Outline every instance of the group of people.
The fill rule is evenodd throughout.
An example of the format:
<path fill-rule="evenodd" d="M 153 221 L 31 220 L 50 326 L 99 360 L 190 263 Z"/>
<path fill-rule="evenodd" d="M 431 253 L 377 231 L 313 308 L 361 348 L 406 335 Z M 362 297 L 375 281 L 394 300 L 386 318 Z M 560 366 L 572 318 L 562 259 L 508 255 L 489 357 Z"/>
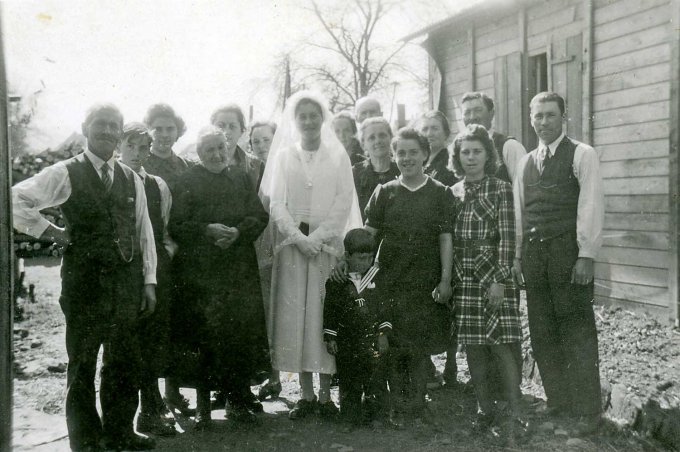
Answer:
<path fill-rule="evenodd" d="M 63 246 L 61 307 L 65 316 L 68 359 L 66 413 L 71 449 L 80 451 L 152 449 L 155 436 L 175 435 L 173 413 L 195 416 L 196 429 L 210 428 L 212 408 L 226 406 L 227 417 L 236 422 L 254 422 L 264 400 L 281 392 L 280 372 L 298 373 L 301 397 L 289 413 L 291 420 L 316 415 L 341 419 L 354 427 L 379 419 L 396 428 L 422 420 L 426 407 L 427 380 L 435 373 L 429 356 L 447 351 L 446 384 L 457 386 L 456 348 L 464 344 L 478 405 L 475 427 L 483 431 L 498 425 L 510 440 L 524 431 L 520 392 L 522 358 L 519 289 L 526 286 L 532 348 L 542 376 L 550 415 L 576 418 L 582 434 L 596 430 L 600 414 L 597 336 L 593 314 L 593 261 L 601 240 L 603 201 L 597 155 L 593 148 L 564 135 L 565 101 L 552 91 L 538 94 L 530 103 L 530 119 L 540 146 L 528 154 L 518 140 L 493 130 L 494 101 L 482 92 L 466 93 L 461 102 L 465 127 L 454 138 L 446 115 L 432 110 L 395 134 L 375 98 L 361 98 L 352 112 L 331 113 L 320 94 L 303 90 L 290 97 L 279 124 L 255 121 L 248 130 L 242 110 L 233 104 L 217 109 L 197 137 L 197 164 L 179 157 L 172 148 L 186 128 L 183 119 L 167 104 L 152 105 L 143 122 L 124 123 L 121 111 L 111 103 L 94 105 L 81 126 L 89 147 L 82 154 L 49 167 L 13 188 L 14 226 L 20 231 Z M 101 418 L 95 404 L 95 373 L 98 350 L 104 347 L 100 394 Z M 60 228 L 46 220 L 39 211 L 60 205 L 66 227 Z M 338 375 L 340 410 L 329 395 L 333 373 Z M 178 388 L 195 387 L 197 404 L 193 410 Z M 238 144 L 249 130 L 248 152 Z M 158 378 L 165 378 L 164 397 L 159 390 Z M 314 390 L 313 373 L 318 373 L 318 392 Z M 136 432 L 132 423 L 139 404 Z M 256 397 L 250 386 L 262 385 Z"/>

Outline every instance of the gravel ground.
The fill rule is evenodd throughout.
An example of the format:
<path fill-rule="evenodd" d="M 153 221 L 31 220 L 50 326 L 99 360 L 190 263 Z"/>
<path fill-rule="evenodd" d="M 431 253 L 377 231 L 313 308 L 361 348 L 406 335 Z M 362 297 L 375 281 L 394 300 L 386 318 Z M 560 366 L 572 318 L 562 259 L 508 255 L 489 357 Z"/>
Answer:
<path fill-rule="evenodd" d="M 522 386 L 529 419 L 534 426 L 530 437 L 523 443 L 508 449 L 491 436 L 472 434 L 470 427 L 476 403 L 471 390 L 457 391 L 441 388 L 431 390 L 427 417 L 423 424 L 396 431 L 380 425 L 344 432 L 341 425 L 315 418 L 292 422 L 287 417 L 287 411 L 299 397 L 295 375 L 284 374 L 281 399 L 264 403 L 265 409 L 257 425 L 246 427 L 235 425 L 225 419 L 223 410 L 212 411 L 216 426 L 208 432 L 193 432 L 193 420 L 178 418 L 177 430 L 183 432 L 172 439 L 159 439 L 157 450 L 180 451 L 247 450 L 323 450 L 345 452 L 355 451 L 436 450 L 486 451 L 491 450 L 535 450 L 634 451 L 663 450 L 658 444 L 643 438 L 634 432 L 607 424 L 597 436 L 581 439 L 569 437 L 570 426 L 562 424 L 550 425 L 534 409 L 544 404 L 542 388 L 530 379 L 524 379 Z M 36 304 L 25 303 L 26 319 L 15 324 L 14 437 L 15 450 L 50 451 L 68 451 L 63 407 L 66 355 L 64 345 L 64 321 L 58 305 L 59 283 L 59 265 L 56 259 L 39 259 L 26 262 L 26 284 L 36 284 Z M 621 384 L 644 400 L 652 397 L 669 406 L 680 407 L 680 332 L 645 316 L 618 309 L 596 307 L 600 345 L 601 371 L 603 379 L 611 384 Z M 465 360 L 459 359 L 459 380 L 465 383 L 469 378 Z M 433 360 L 440 371 L 443 367 L 443 356 L 437 356 Z M 194 402 L 194 390 L 182 389 L 183 393 Z M 337 403 L 337 390 L 332 395 Z"/>

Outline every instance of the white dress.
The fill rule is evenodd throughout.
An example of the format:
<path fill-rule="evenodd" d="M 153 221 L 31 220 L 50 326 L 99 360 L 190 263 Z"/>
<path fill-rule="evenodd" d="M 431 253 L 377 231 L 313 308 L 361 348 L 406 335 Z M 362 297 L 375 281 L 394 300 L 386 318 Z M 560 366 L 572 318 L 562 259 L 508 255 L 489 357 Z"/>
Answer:
<path fill-rule="evenodd" d="M 285 180 L 285 196 L 279 196 L 278 201 L 272 200 L 271 209 L 271 219 L 278 238 L 273 260 L 270 306 L 267 325 L 270 341 L 273 368 L 281 371 L 296 372 L 316 372 L 330 374 L 335 372 L 335 358 L 327 353 L 323 339 L 323 301 L 325 293 L 325 284 L 337 256 L 342 253 L 342 238 L 347 229 L 361 226 L 360 222 L 347 223 L 356 197 L 353 184 L 341 173 L 351 172 L 349 157 L 344 153 L 339 159 L 324 151 L 323 147 L 312 153 L 292 147 L 277 155 L 277 161 L 271 163 L 284 172 L 282 176 Z M 299 227 L 302 222 L 309 224 L 310 237 L 317 237 L 324 245 L 323 251 L 313 258 L 309 258 L 302 254 L 294 243 L 296 237 L 300 237 Z"/>

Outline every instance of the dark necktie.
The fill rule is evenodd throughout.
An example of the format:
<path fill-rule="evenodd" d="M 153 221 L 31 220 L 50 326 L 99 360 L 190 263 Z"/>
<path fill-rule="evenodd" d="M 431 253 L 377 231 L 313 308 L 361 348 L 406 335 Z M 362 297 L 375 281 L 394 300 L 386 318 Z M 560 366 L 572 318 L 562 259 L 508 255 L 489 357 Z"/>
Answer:
<path fill-rule="evenodd" d="M 545 149 L 544 147 L 544 153 L 542 162 L 541 167 L 541 173 L 545 170 L 551 158 L 550 150 L 547 146 Z"/>
<path fill-rule="evenodd" d="M 112 186 L 112 179 L 110 173 L 110 167 L 106 163 L 101 167 L 102 175 L 101 180 L 105 187 L 107 193 L 109 192 Z"/>

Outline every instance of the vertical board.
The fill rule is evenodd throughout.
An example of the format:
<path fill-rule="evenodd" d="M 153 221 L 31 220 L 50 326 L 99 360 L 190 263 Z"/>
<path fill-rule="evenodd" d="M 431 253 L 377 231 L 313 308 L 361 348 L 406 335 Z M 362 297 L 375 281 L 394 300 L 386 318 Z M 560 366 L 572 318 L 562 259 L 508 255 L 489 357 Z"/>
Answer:
<path fill-rule="evenodd" d="M 582 55 L 582 35 L 580 34 L 565 39 L 561 39 L 551 43 L 550 48 L 549 62 L 551 78 L 550 88 L 562 96 L 566 100 L 567 128 L 566 133 L 577 140 L 582 140 L 582 105 L 583 81 L 581 69 Z"/>
<path fill-rule="evenodd" d="M 507 126 L 503 131 L 509 135 L 513 136 L 520 140 L 522 139 L 524 129 L 523 125 L 526 121 L 528 127 L 528 115 L 523 111 L 522 104 L 522 94 L 523 90 L 522 79 L 522 52 L 515 52 L 506 56 L 506 63 L 507 85 L 506 93 L 507 97 Z"/>
<path fill-rule="evenodd" d="M 497 131 L 522 139 L 523 121 L 528 122 L 528 115 L 522 111 L 522 52 L 515 52 L 508 55 L 497 57 L 494 62 L 494 87 L 495 95 L 494 99 L 495 107 L 494 126 Z"/>
<path fill-rule="evenodd" d="M 507 107 L 508 103 L 507 88 L 507 73 L 506 56 L 499 56 L 494 61 L 494 88 L 495 94 L 494 98 L 495 110 L 494 121 L 496 130 L 503 131 L 507 131 L 508 119 L 508 112 Z"/>

